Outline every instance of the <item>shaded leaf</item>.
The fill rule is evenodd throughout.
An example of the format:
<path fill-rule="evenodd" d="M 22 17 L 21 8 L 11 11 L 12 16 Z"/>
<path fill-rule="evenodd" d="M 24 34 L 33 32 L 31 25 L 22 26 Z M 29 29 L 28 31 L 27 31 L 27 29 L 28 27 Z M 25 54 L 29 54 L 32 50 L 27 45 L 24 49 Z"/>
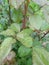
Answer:
<path fill-rule="evenodd" d="M 24 46 L 20 46 L 18 50 L 18 53 L 20 57 L 24 57 L 28 55 L 29 55 L 29 54 L 31 51 L 31 49 Z"/>
<path fill-rule="evenodd" d="M 27 61 L 27 65 L 32 65 L 32 58 L 29 58 Z"/>

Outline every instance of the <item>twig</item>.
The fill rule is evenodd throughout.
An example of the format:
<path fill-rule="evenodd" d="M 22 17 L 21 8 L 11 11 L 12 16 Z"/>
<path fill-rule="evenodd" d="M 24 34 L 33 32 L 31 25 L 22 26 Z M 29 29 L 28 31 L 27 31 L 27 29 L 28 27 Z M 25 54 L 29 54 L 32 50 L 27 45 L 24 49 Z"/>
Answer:
<path fill-rule="evenodd" d="M 45 34 L 44 32 L 44 34 L 40 39 L 40 40 L 46 36 L 49 32 L 48 30 Z"/>

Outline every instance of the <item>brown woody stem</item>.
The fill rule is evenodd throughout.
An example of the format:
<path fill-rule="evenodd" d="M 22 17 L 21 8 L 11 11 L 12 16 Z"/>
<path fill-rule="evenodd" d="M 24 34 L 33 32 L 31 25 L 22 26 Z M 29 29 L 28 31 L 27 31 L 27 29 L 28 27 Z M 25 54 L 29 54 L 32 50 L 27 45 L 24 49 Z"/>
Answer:
<path fill-rule="evenodd" d="M 45 34 L 44 32 L 44 34 L 40 39 L 40 40 L 46 36 L 49 32 L 48 30 Z"/>
<path fill-rule="evenodd" d="M 26 27 L 26 20 L 27 16 L 26 16 L 28 8 L 29 0 L 27 0 L 26 2 L 25 0 L 24 11 L 24 18 L 22 22 L 22 29 L 25 29 Z"/>

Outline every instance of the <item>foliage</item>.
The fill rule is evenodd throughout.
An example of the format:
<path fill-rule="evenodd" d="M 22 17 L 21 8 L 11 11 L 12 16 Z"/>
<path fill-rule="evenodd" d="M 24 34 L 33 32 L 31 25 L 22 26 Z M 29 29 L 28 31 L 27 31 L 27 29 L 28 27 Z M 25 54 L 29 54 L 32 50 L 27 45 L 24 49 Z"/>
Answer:
<path fill-rule="evenodd" d="M 47 0 L 0 0 L 0 65 L 49 65 L 49 1 Z"/>

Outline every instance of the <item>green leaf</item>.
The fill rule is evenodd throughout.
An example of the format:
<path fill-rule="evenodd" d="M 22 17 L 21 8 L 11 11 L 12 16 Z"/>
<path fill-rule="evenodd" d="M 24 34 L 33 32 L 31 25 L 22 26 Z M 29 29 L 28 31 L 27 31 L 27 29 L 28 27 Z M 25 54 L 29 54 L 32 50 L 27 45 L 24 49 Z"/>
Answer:
<path fill-rule="evenodd" d="M 13 21 L 14 22 L 18 22 L 18 23 L 22 21 L 22 16 L 23 18 L 22 13 L 20 9 L 17 10 L 12 7 L 11 8 L 11 18 Z"/>
<path fill-rule="evenodd" d="M 38 47 L 34 47 L 33 50 L 33 65 L 49 65 L 49 52 L 47 52 L 44 48 Z"/>
<path fill-rule="evenodd" d="M 34 40 L 33 44 L 34 42 L 33 46 L 41 46 L 42 45 L 41 41 L 37 40 L 39 39 L 38 38 L 34 39 Z"/>
<path fill-rule="evenodd" d="M 28 55 L 29 55 L 29 54 L 31 51 L 31 49 L 24 46 L 20 46 L 18 50 L 18 53 L 20 57 L 24 57 Z"/>
<path fill-rule="evenodd" d="M 39 5 L 32 1 L 30 1 L 29 6 L 32 10 L 34 12 L 38 11 L 39 9 Z"/>
<path fill-rule="evenodd" d="M 49 30 L 49 23 L 46 21 L 42 23 L 41 30 L 44 31 Z"/>
<path fill-rule="evenodd" d="M 13 30 L 9 29 L 6 30 L 1 32 L 0 31 L 0 35 L 7 36 L 15 36 L 15 32 Z"/>
<path fill-rule="evenodd" d="M 7 37 L 2 43 L 0 47 L 0 65 L 7 56 L 11 50 L 12 48 L 13 43 L 17 42 L 16 41 L 16 40 L 10 37 Z"/>
<path fill-rule="evenodd" d="M 3 27 L 0 23 L 0 31 L 4 30 L 3 29 Z"/>
<path fill-rule="evenodd" d="M 14 24 L 11 24 L 10 29 L 11 29 L 15 32 L 20 32 L 20 25 L 16 23 L 12 23 Z"/>
<path fill-rule="evenodd" d="M 49 43 L 47 43 L 45 48 L 49 53 Z"/>
<path fill-rule="evenodd" d="M 23 0 L 9 0 L 10 4 L 10 5 L 14 6 L 14 8 L 18 9 L 20 5 L 25 1 Z"/>
<path fill-rule="evenodd" d="M 17 34 L 23 34 L 25 36 L 29 36 L 34 32 L 30 29 L 28 28 L 23 30 L 19 33 Z"/>
<path fill-rule="evenodd" d="M 41 16 L 37 15 L 32 15 L 34 16 L 30 16 L 29 22 L 29 26 L 32 30 L 36 30 L 34 29 L 45 31 L 49 29 L 49 23 L 44 20 Z"/>
<path fill-rule="evenodd" d="M 21 33 L 21 35 L 17 35 L 17 39 L 25 46 L 28 47 L 32 47 L 33 43 L 33 41 L 31 37 L 29 36 L 25 37 L 27 36 L 23 36 Z"/>
<path fill-rule="evenodd" d="M 32 47 L 33 43 L 33 39 L 29 36 L 30 32 L 28 32 L 29 30 L 30 29 L 26 30 L 26 29 L 17 34 L 17 38 L 21 43 L 27 47 Z"/>
<path fill-rule="evenodd" d="M 47 0 L 31 0 L 41 6 L 45 5 L 47 2 Z"/>
<path fill-rule="evenodd" d="M 45 20 L 41 19 L 43 18 L 38 15 L 32 15 L 31 17 L 30 15 L 29 22 L 30 23 L 29 26 L 32 30 L 36 29 L 39 30 L 40 29 L 42 24 Z"/>
<path fill-rule="evenodd" d="M 47 5 L 43 6 L 42 8 L 44 16 L 44 17 L 47 23 L 48 22 L 49 24 L 49 6 Z"/>
<path fill-rule="evenodd" d="M 32 58 L 29 58 L 27 61 L 27 65 L 32 65 Z"/>

